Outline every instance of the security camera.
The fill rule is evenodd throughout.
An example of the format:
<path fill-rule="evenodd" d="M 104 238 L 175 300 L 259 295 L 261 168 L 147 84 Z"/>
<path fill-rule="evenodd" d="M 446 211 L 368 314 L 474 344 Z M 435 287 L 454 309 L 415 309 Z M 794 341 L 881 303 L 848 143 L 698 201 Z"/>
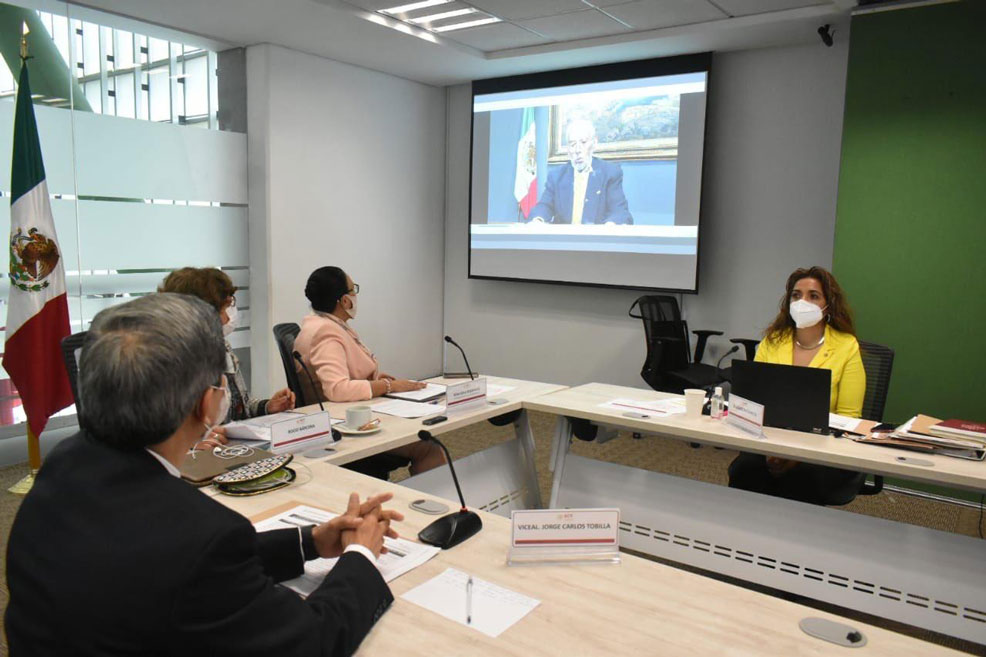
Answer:
<path fill-rule="evenodd" d="M 831 24 L 826 24 L 820 27 L 819 27 L 817 31 L 823 43 L 828 47 L 832 47 L 834 43 L 833 34 L 835 33 L 831 29 Z"/>

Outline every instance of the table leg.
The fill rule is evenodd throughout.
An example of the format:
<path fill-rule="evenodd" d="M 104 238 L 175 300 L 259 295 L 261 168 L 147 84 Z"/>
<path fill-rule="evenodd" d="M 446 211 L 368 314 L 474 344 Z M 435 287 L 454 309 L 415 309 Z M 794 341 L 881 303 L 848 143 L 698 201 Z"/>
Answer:
<path fill-rule="evenodd" d="M 557 421 L 553 441 L 555 445 L 553 462 L 554 462 L 553 476 L 551 494 L 549 502 L 549 508 L 556 508 L 563 474 L 565 458 L 569 450 L 572 437 L 572 427 L 570 422 L 565 416 L 559 416 Z"/>
<path fill-rule="evenodd" d="M 539 485 L 539 481 L 535 461 L 535 443 L 529 420 L 528 412 L 523 409 L 514 424 L 515 434 L 523 449 L 528 463 L 528 486 L 531 498 L 534 504 L 533 508 L 543 508 Z"/>

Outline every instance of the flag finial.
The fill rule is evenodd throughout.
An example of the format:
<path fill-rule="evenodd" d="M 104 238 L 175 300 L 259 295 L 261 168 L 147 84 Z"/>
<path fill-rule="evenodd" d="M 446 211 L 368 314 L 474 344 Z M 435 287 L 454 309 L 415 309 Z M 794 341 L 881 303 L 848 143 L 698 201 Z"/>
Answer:
<path fill-rule="evenodd" d="M 27 36 L 30 32 L 26 21 L 22 23 L 22 36 L 20 46 L 20 56 L 22 60 L 26 60 L 29 56 L 27 42 Z"/>

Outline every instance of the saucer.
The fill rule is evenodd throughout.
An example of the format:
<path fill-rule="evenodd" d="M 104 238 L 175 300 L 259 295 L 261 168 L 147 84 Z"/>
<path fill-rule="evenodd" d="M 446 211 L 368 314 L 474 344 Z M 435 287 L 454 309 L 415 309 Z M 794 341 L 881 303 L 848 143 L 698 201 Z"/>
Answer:
<path fill-rule="evenodd" d="M 334 425 L 333 428 L 338 430 L 341 433 L 347 435 L 368 435 L 378 432 L 383 428 L 379 425 L 370 429 L 362 430 L 350 428 L 345 422 Z"/>

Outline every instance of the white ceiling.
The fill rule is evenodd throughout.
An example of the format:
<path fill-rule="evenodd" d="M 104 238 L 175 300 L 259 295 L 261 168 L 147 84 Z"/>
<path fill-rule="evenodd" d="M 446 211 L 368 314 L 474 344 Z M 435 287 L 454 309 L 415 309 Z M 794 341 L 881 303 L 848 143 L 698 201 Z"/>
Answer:
<path fill-rule="evenodd" d="M 610 62 L 713 50 L 731 50 L 815 42 L 822 47 L 815 30 L 824 23 L 845 21 L 856 0 L 456 0 L 451 5 L 411 13 L 405 19 L 452 8 L 471 7 L 503 20 L 498 23 L 434 35 L 399 25 L 408 32 L 424 34 L 430 41 L 377 23 L 397 23 L 375 12 L 409 0 L 106 0 L 84 0 L 86 6 L 188 32 L 236 46 L 271 43 L 435 85 L 452 84 L 468 80 Z"/>

